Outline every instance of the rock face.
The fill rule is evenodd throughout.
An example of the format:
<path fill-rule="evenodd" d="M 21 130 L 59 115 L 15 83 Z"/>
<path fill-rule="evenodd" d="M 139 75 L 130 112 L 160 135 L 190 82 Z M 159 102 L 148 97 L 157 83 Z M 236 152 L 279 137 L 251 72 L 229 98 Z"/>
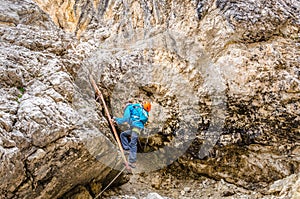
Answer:
<path fill-rule="evenodd" d="M 73 193 L 95 195 L 100 189 L 102 180 L 121 162 L 110 141 L 108 125 L 95 99 L 87 78 L 91 73 L 102 89 L 114 115 L 121 115 L 121 106 L 130 99 L 137 101 L 141 98 L 154 101 L 147 133 L 148 139 L 142 136 L 140 150 L 148 153 L 140 154 L 139 160 L 144 163 L 143 167 L 147 172 L 170 164 L 177 159 L 180 165 L 195 173 L 226 181 L 248 189 L 254 189 L 263 193 L 298 198 L 299 188 L 298 177 L 299 172 L 300 92 L 299 46 L 300 2 L 291 0 L 247 1 L 216 0 L 182 1 L 120 1 L 39 1 L 33 2 L 28 0 L 20 2 L 5 0 L 1 9 L 1 42 L 0 97 L 1 160 L 1 196 L 9 198 L 32 197 L 49 198 L 67 196 Z M 283 181 L 291 185 L 286 191 L 280 185 Z M 97 191 L 91 188 L 93 183 L 97 185 Z"/>
<path fill-rule="evenodd" d="M 80 66 L 80 56 L 73 56 L 72 45 L 76 46 L 77 40 L 70 34 L 66 33 L 57 27 L 48 16 L 33 1 L 1 1 L 1 25 L 0 29 L 1 41 L 0 52 L 1 56 L 0 73 L 0 151 L 1 163 L 0 178 L 0 198 L 55 198 L 62 197 L 65 193 L 79 185 L 83 187 L 89 187 L 89 194 L 93 195 L 99 192 L 103 179 L 115 174 L 114 169 L 119 169 L 120 159 L 113 145 L 105 135 L 109 131 L 106 119 L 97 113 L 97 105 L 94 99 L 93 92 L 89 93 L 90 98 L 86 98 L 76 93 L 76 85 L 71 75 L 72 71 Z"/>

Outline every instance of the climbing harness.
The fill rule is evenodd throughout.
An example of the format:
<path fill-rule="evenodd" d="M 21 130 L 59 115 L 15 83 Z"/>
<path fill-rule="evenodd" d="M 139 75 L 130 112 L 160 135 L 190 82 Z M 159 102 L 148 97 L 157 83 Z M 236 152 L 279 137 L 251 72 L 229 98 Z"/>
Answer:
<path fill-rule="evenodd" d="M 101 196 L 104 191 L 106 191 L 107 188 L 117 179 L 126 168 L 125 166 L 112 181 L 98 194 L 94 199 L 96 199 L 100 196 Z"/>
<path fill-rule="evenodd" d="M 123 148 L 117 133 L 116 129 L 112 120 L 109 112 L 107 107 L 103 96 L 101 92 L 97 86 L 91 74 L 90 76 L 90 80 L 93 87 L 96 92 L 96 93 L 101 100 L 103 104 L 107 117 L 113 131 L 115 137 L 117 141 L 118 146 L 121 152 L 121 155 L 123 159 L 125 164 L 125 168 L 129 171 L 131 172 L 131 168 L 130 168 L 125 155 L 124 152 Z"/>

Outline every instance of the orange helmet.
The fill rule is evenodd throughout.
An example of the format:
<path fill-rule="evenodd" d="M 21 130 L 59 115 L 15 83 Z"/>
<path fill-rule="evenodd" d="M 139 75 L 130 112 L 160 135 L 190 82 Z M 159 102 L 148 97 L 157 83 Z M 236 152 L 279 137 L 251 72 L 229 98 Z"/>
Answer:
<path fill-rule="evenodd" d="M 148 112 L 150 112 L 151 108 L 151 103 L 148 101 L 144 101 L 143 104 L 143 108 Z"/>

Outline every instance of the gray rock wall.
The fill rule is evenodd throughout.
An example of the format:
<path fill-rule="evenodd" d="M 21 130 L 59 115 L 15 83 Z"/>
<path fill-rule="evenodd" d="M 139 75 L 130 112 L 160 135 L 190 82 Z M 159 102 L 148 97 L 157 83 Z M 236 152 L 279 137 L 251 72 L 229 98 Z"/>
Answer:
<path fill-rule="evenodd" d="M 145 171 L 153 170 L 153 165 L 165 166 L 180 157 L 178 162 L 188 170 L 217 179 L 222 179 L 250 189 L 256 189 L 264 193 L 284 195 L 275 184 L 271 192 L 267 191 L 269 185 L 299 173 L 299 14 L 300 6 L 298 1 L 289 0 L 251 1 L 231 1 L 227 0 L 205 1 L 43 1 L 36 0 L 36 4 L 30 1 L 3 1 L 1 16 L 1 94 L 1 136 L 2 146 L 1 177 L 6 183 L 1 184 L 2 195 L 6 197 L 25 197 L 34 193 L 36 197 L 48 198 L 61 196 L 70 189 L 87 191 L 82 186 L 91 187 L 92 182 L 101 182 L 111 169 L 101 163 L 106 161 L 105 151 L 113 149 L 109 130 L 101 112 L 101 106 L 95 102 L 87 77 L 91 72 L 101 87 L 114 115 L 120 116 L 122 105 L 130 99 L 138 101 L 142 98 L 154 101 L 147 133 L 150 139 L 140 138 L 145 152 L 161 151 L 155 158 L 145 158 Z M 180 147 L 179 154 L 167 147 L 172 145 Z M 108 165 L 117 165 L 119 158 L 112 158 Z M 294 187 L 291 195 L 297 195 L 298 188 Z M 85 173 L 80 176 L 77 167 Z M 103 161 L 97 161 L 98 157 L 104 157 Z M 67 173 L 71 173 L 72 178 L 67 178 Z"/>
<path fill-rule="evenodd" d="M 60 29 L 53 23 L 49 16 L 45 13 L 32 1 L 1 1 L 1 24 L 0 31 L 1 41 L 0 52 L 1 56 L 0 69 L 0 152 L 0 177 L 1 181 L 0 190 L 0 198 L 55 198 L 62 197 L 65 193 L 79 185 L 89 188 L 91 195 L 98 193 L 101 188 L 103 180 L 109 174 L 114 175 L 114 168 L 119 170 L 120 159 L 113 145 L 104 134 L 110 133 L 105 118 L 98 114 L 99 107 L 94 99 L 94 95 L 91 89 L 88 98 L 80 95 L 71 73 L 79 67 L 82 57 L 73 55 L 70 49 L 78 44 L 76 38 Z"/>
<path fill-rule="evenodd" d="M 191 137 L 196 138 L 188 150 L 188 154 L 179 160 L 185 166 L 198 173 L 204 174 L 218 179 L 223 178 L 228 181 L 246 187 L 256 189 L 265 187 L 271 182 L 299 172 L 298 146 L 299 134 L 299 3 L 295 1 L 198 1 L 187 1 L 143 2 L 129 1 L 125 3 L 115 1 L 109 3 L 106 12 L 99 17 L 102 25 L 107 24 L 108 30 L 103 31 L 109 36 L 102 41 L 96 53 L 89 58 L 86 65 L 98 72 L 102 86 L 107 91 L 118 115 L 123 103 L 130 98 L 147 98 L 153 100 L 156 107 L 152 113 L 154 115 L 164 115 L 158 120 L 152 119 L 154 135 L 149 139 L 149 150 L 163 148 L 180 136 L 177 124 L 185 125 L 188 119 L 183 117 L 188 109 L 193 109 L 191 120 L 197 123 L 198 131 Z M 198 105 L 196 111 L 192 108 L 194 99 Z M 94 38 L 101 40 L 97 34 L 93 34 Z M 182 103 L 186 99 L 190 99 L 189 103 Z"/>

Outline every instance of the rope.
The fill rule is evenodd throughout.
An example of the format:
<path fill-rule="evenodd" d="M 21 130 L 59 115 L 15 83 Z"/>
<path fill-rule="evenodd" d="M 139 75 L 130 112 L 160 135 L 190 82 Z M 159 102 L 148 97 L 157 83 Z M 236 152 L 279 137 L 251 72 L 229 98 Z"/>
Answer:
<path fill-rule="evenodd" d="M 109 111 L 107 107 L 103 96 L 101 92 L 97 86 L 97 85 L 94 80 L 91 74 L 90 76 L 90 80 L 93 87 L 97 94 L 100 98 L 102 102 L 108 119 L 109 123 L 110 124 L 116 139 L 117 140 L 118 146 L 121 152 L 121 155 L 123 159 L 127 169 L 129 171 L 131 170 L 129 166 L 125 155 L 124 152 L 122 145 L 119 138 L 115 127 L 112 121 Z"/>
<path fill-rule="evenodd" d="M 93 199 L 96 199 L 103 194 L 104 190 L 105 192 L 107 188 L 117 179 L 126 168 L 126 165 L 118 174 L 104 189 Z"/>

